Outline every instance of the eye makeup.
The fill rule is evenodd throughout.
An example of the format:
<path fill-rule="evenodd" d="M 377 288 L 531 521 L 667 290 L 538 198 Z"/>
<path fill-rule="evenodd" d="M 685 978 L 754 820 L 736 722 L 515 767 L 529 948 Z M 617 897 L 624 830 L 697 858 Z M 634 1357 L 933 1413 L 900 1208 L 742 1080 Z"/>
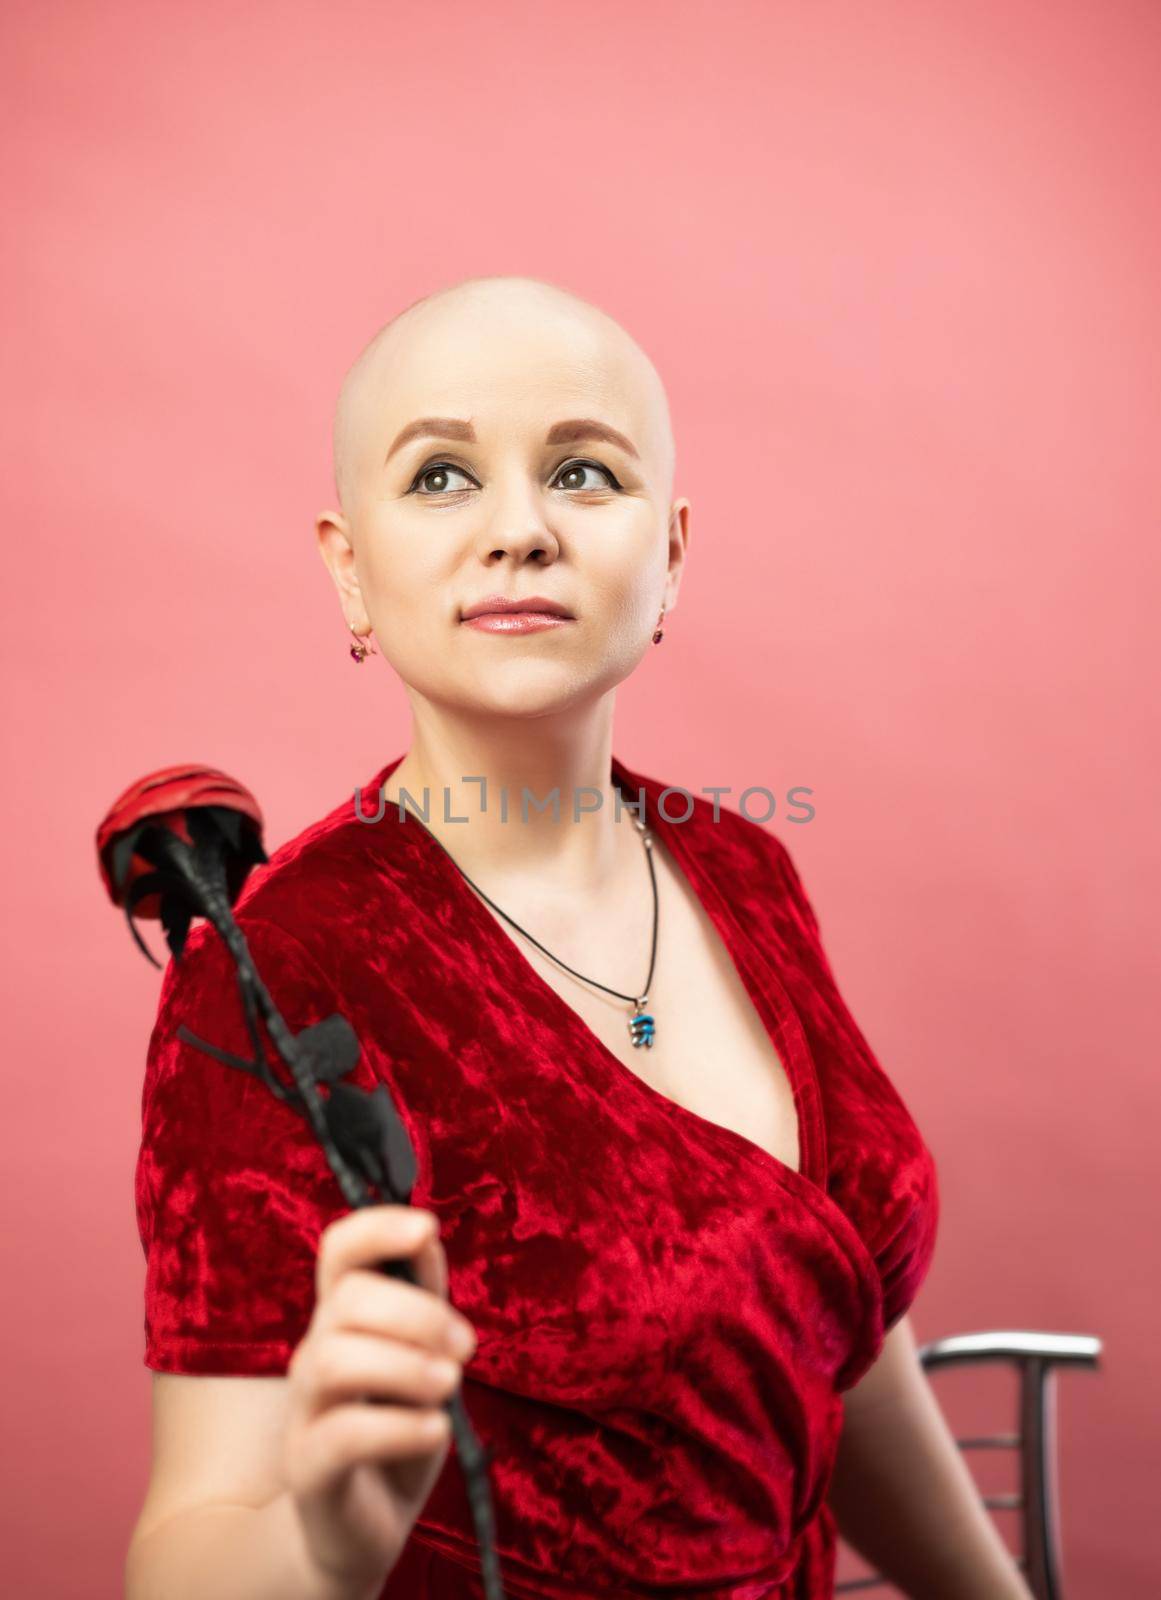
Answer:
<path fill-rule="evenodd" d="M 452 461 L 441 458 L 425 463 L 416 474 L 406 492 L 410 494 L 416 494 L 418 498 L 440 498 L 465 491 L 450 490 L 424 494 L 419 491 L 419 486 L 426 476 L 441 469 L 459 472 L 468 477 L 473 476 L 468 469 Z M 554 479 L 566 472 L 580 468 L 590 468 L 605 475 L 608 488 L 621 492 L 622 486 L 612 470 L 602 463 L 592 460 L 577 458 L 562 463 L 554 474 Z M 583 488 L 563 491 L 569 493 L 585 493 Z"/>

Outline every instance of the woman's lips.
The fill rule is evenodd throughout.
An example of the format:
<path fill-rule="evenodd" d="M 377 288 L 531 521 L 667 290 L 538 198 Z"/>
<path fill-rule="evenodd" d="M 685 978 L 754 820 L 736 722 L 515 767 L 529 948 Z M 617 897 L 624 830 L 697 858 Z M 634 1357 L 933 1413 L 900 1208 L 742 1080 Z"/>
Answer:
<path fill-rule="evenodd" d="M 462 620 L 462 625 L 494 633 L 526 634 L 543 629 L 568 625 L 575 619 L 551 613 L 527 611 L 484 612 Z"/>

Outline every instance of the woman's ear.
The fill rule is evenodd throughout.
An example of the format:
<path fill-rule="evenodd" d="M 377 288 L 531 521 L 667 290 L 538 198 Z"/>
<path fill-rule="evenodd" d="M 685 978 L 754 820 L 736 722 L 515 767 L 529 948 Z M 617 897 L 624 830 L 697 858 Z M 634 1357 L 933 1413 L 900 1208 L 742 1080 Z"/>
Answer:
<path fill-rule="evenodd" d="M 316 520 L 316 534 L 319 553 L 331 576 L 339 595 L 346 622 L 360 635 L 370 631 L 371 623 L 363 602 L 356 568 L 355 551 L 346 519 L 341 511 L 328 510 L 319 514 Z"/>
<path fill-rule="evenodd" d="M 677 598 L 689 542 L 689 521 L 690 503 L 688 499 L 683 498 L 674 502 L 670 512 L 668 531 L 668 566 L 666 612 L 671 614 L 676 608 Z"/>

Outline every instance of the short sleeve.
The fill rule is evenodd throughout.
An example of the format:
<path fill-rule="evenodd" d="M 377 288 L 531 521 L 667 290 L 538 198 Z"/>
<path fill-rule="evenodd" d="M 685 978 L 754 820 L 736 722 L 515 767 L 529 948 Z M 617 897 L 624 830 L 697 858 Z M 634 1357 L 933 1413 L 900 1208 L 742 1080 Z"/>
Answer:
<path fill-rule="evenodd" d="M 814 907 L 807 895 L 800 876 L 789 850 L 777 835 L 766 829 L 766 837 L 771 841 L 780 878 L 790 905 L 828 979 L 833 983 L 835 979 L 822 939 L 819 923 Z"/>
<path fill-rule="evenodd" d="M 773 835 L 783 886 L 813 954 L 815 971 L 829 989 L 823 1011 L 829 1019 L 827 1127 L 832 1172 L 842 1173 L 836 1186 L 876 1265 L 883 1296 L 883 1328 L 886 1333 L 911 1307 L 933 1261 L 940 1214 L 940 1196 L 936 1163 L 911 1115 L 842 998 L 832 966 L 823 945 L 818 919 L 788 849 Z"/>
<path fill-rule="evenodd" d="M 940 1196 L 936 1164 L 925 1150 L 917 1169 L 917 1189 L 898 1200 L 885 1228 L 872 1241 L 872 1250 L 883 1289 L 883 1329 L 885 1333 L 904 1316 L 915 1300 L 933 1261 L 940 1214 Z"/>
<path fill-rule="evenodd" d="M 146 1060 L 135 1187 L 137 1223 L 146 1262 L 144 1305 L 145 1365 L 157 1372 L 194 1374 L 281 1375 L 309 1323 L 314 1303 L 315 1260 L 321 1230 L 348 1208 L 323 1151 L 305 1119 L 254 1075 L 217 1059 L 177 1035 L 180 1025 L 218 1048 L 252 1060 L 254 1053 L 232 959 L 216 930 L 205 922 L 194 927 L 181 960 L 168 962 Z M 258 971 L 284 1019 L 295 1033 L 342 1008 L 329 982 L 299 941 L 274 924 L 238 917 Z M 281 1082 L 289 1075 L 262 1030 L 264 1053 Z"/>

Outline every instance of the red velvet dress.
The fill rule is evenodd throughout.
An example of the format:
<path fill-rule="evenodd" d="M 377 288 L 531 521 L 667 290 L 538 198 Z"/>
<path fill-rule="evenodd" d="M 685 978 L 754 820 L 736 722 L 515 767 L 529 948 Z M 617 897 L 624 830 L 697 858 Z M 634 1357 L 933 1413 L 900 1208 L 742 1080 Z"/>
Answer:
<path fill-rule="evenodd" d="M 818 927 L 785 845 L 772 831 L 695 795 L 691 817 L 669 821 L 657 804 L 666 786 L 613 760 L 612 775 L 630 800 L 641 790 L 658 847 L 668 849 L 710 914 L 793 1082 L 799 1118 L 800 1172 L 745 1137 L 676 1104 L 630 1071 L 538 973 L 416 818 L 388 804 L 380 821 L 361 821 L 352 795 L 254 871 L 239 903 L 239 919 L 269 989 L 295 1030 L 341 1009 L 364 1047 L 351 1082 L 387 1081 L 418 1155 L 417 1203 L 440 1218 L 450 1275 L 450 1296 L 480 1334 L 465 1375 L 464 1397 L 476 1431 L 490 1451 L 500 1565 L 511 1600 L 823 1600 L 834 1592 L 835 1522 L 824 1501 L 842 1422 L 841 1393 L 869 1369 L 886 1331 L 910 1306 L 933 1258 L 940 1197 L 933 1158 L 902 1101 L 841 1000 Z M 347 1209 L 307 1125 L 255 1079 L 174 1037 L 179 1024 L 234 1052 L 250 1054 L 233 972 L 217 933 L 197 924 L 180 964 L 169 962 L 145 1072 L 136 1204 L 146 1257 L 145 1364 L 157 1372 L 280 1375 L 306 1329 L 314 1302 L 314 1259 L 320 1230 Z M 478 1551 L 454 1448 L 383 1595 L 385 1600 L 479 1600 Z M 362 792 L 361 811 L 374 818 L 379 788 L 401 757 L 381 769 Z M 682 818 L 690 798 L 664 794 L 665 813 Z"/>

